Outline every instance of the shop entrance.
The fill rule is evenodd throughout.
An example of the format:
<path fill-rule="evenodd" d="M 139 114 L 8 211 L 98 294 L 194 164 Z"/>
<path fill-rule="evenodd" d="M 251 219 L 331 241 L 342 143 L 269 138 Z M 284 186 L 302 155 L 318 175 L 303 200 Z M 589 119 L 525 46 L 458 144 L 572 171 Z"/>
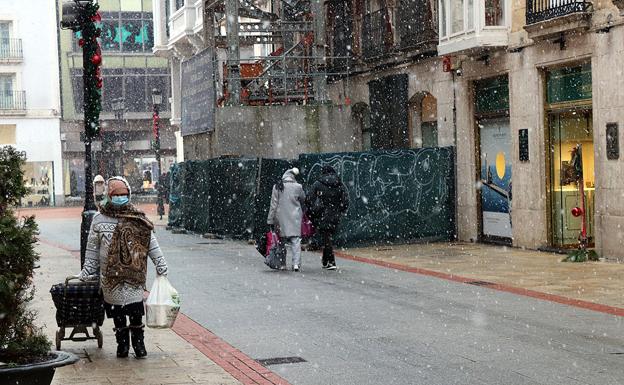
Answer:
<path fill-rule="evenodd" d="M 508 244 L 512 244 L 512 181 L 511 152 L 512 146 L 509 113 L 509 92 L 507 75 L 493 78 L 476 81 L 474 85 L 475 95 L 475 114 L 477 145 L 477 168 L 476 173 L 479 199 L 478 204 L 480 208 L 480 241 Z"/>
<path fill-rule="evenodd" d="M 546 69 L 546 104 L 548 153 L 547 158 L 547 187 L 549 234 L 549 242 L 552 247 L 565 249 L 578 246 L 584 222 L 588 246 L 592 247 L 594 243 L 594 201 L 595 197 L 594 154 L 592 115 L 592 83 L 590 62 L 577 65 Z"/>
<path fill-rule="evenodd" d="M 581 197 L 581 182 L 584 191 L 586 220 L 586 229 L 590 248 L 594 242 L 594 195 L 595 188 L 593 130 L 592 123 L 592 112 L 590 108 L 578 108 L 573 110 L 553 112 L 548 114 L 549 128 L 550 153 L 549 166 L 550 202 L 551 246 L 565 248 L 572 248 L 578 245 L 582 222 L 582 215 L 577 216 L 580 212 L 573 209 L 582 207 L 583 203 Z M 582 179 L 578 178 L 579 170 L 575 170 L 575 165 L 580 163 L 573 161 L 574 149 L 580 147 Z"/>

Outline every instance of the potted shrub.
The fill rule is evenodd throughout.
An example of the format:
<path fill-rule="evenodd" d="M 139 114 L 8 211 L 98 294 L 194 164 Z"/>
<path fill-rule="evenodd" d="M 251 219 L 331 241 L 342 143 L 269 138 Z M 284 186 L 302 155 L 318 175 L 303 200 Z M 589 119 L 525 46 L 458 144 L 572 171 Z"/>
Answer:
<path fill-rule="evenodd" d="M 19 204 L 21 198 L 29 192 L 23 181 L 23 166 L 25 162 L 25 154 L 9 146 L 0 147 L 0 376 L 2 384 L 50 384 L 56 367 L 74 363 L 78 358 L 71 353 L 51 351 L 51 343 L 41 330 L 34 325 L 36 312 L 27 308 L 35 293 L 32 286 L 33 270 L 39 257 L 35 250 L 36 237 L 38 228 L 33 216 L 18 219 L 11 207 Z"/>

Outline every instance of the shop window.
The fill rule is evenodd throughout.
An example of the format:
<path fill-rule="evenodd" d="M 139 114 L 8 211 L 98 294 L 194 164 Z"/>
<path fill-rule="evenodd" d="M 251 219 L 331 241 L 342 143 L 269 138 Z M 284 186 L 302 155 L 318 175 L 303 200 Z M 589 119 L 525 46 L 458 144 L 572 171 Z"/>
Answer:
<path fill-rule="evenodd" d="M 580 183 L 583 183 L 588 228 L 587 232 L 591 245 L 593 243 L 594 194 L 595 188 L 593 131 L 591 113 L 588 108 L 564 112 L 554 112 L 549 114 L 550 148 L 550 193 L 552 242 L 554 246 L 565 247 L 573 247 L 577 245 L 581 227 L 581 219 L 573 216 L 572 211 L 573 207 L 581 207 Z M 579 180 L 573 157 L 573 149 L 580 145 L 581 165 L 580 179 Z"/>
<path fill-rule="evenodd" d="M 101 70 L 104 84 L 102 95 L 102 110 L 106 112 L 112 112 L 112 101 L 116 98 L 124 98 L 126 109 L 131 112 L 148 112 L 152 110 L 152 104 L 151 93 L 152 89 L 156 88 L 161 90 L 163 94 L 163 104 L 160 111 L 169 111 L 170 77 L 168 68 L 110 68 Z M 81 69 L 72 69 L 72 86 L 75 108 L 78 113 L 82 113 L 83 109 L 83 82 Z"/>
<path fill-rule="evenodd" d="M 100 24 L 102 31 L 100 37 L 101 46 L 103 51 L 134 52 L 146 52 L 150 53 L 154 44 L 153 27 L 153 16 L 151 12 L 101 12 L 102 20 Z M 77 44 L 82 35 L 79 32 L 74 34 L 74 38 L 73 47 L 75 52 L 81 52 L 81 47 Z"/>
<path fill-rule="evenodd" d="M 484 241 L 510 243 L 513 234 L 512 229 L 512 139 L 509 116 L 509 89 L 507 75 L 474 82 L 475 106 L 475 129 L 477 133 L 479 158 L 477 166 L 480 201 L 481 231 L 480 237 Z"/>
<path fill-rule="evenodd" d="M 26 187 L 30 189 L 30 194 L 22 198 L 21 205 L 26 207 L 41 206 L 49 206 L 54 205 L 54 195 L 53 166 L 53 162 L 26 162 L 23 168 Z"/>
<path fill-rule="evenodd" d="M 16 143 L 16 127 L 15 125 L 11 125 L 1 124 L 0 127 L 0 145 L 15 145 Z"/>

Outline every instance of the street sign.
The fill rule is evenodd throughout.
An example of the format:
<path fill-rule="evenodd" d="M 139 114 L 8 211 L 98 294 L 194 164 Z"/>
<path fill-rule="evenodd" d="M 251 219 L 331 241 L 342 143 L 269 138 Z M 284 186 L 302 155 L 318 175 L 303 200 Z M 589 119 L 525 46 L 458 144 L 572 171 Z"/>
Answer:
<path fill-rule="evenodd" d="M 181 126 L 181 135 L 183 136 L 208 132 L 214 130 L 215 104 L 214 76 L 213 53 L 212 49 L 207 48 L 181 64 L 181 86 L 182 94 L 181 103 L 182 107 Z"/>

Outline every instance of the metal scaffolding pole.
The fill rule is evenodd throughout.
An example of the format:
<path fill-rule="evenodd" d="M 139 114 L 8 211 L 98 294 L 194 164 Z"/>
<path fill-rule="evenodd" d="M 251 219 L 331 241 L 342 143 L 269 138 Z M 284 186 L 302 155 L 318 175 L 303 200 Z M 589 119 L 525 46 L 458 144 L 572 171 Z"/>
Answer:
<path fill-rule="evenodd" d="M 239 64 L 240 60 L 239 37 L 239 0 L 225 0 L 226 26 L 227 56 L 227 82 L 230 95 L 227 102 L 230 105 L 240 105 L 241 84 L 240 79 L 240 69 Z"/>
<path fill-rule="evenodd" d="M 325 20 L 324 5 L 322 0 L 311 0 L 311 9 L 314 20 L 314 35 L 313 56 L 315 57 L 316 65 L 316 72 L 321 73 L 325 71 Z M 317 103 L 322 103 L 328 100 L 326 85 L 326 76 L 316 76 L 314 80 L 315 99 Z"/>

